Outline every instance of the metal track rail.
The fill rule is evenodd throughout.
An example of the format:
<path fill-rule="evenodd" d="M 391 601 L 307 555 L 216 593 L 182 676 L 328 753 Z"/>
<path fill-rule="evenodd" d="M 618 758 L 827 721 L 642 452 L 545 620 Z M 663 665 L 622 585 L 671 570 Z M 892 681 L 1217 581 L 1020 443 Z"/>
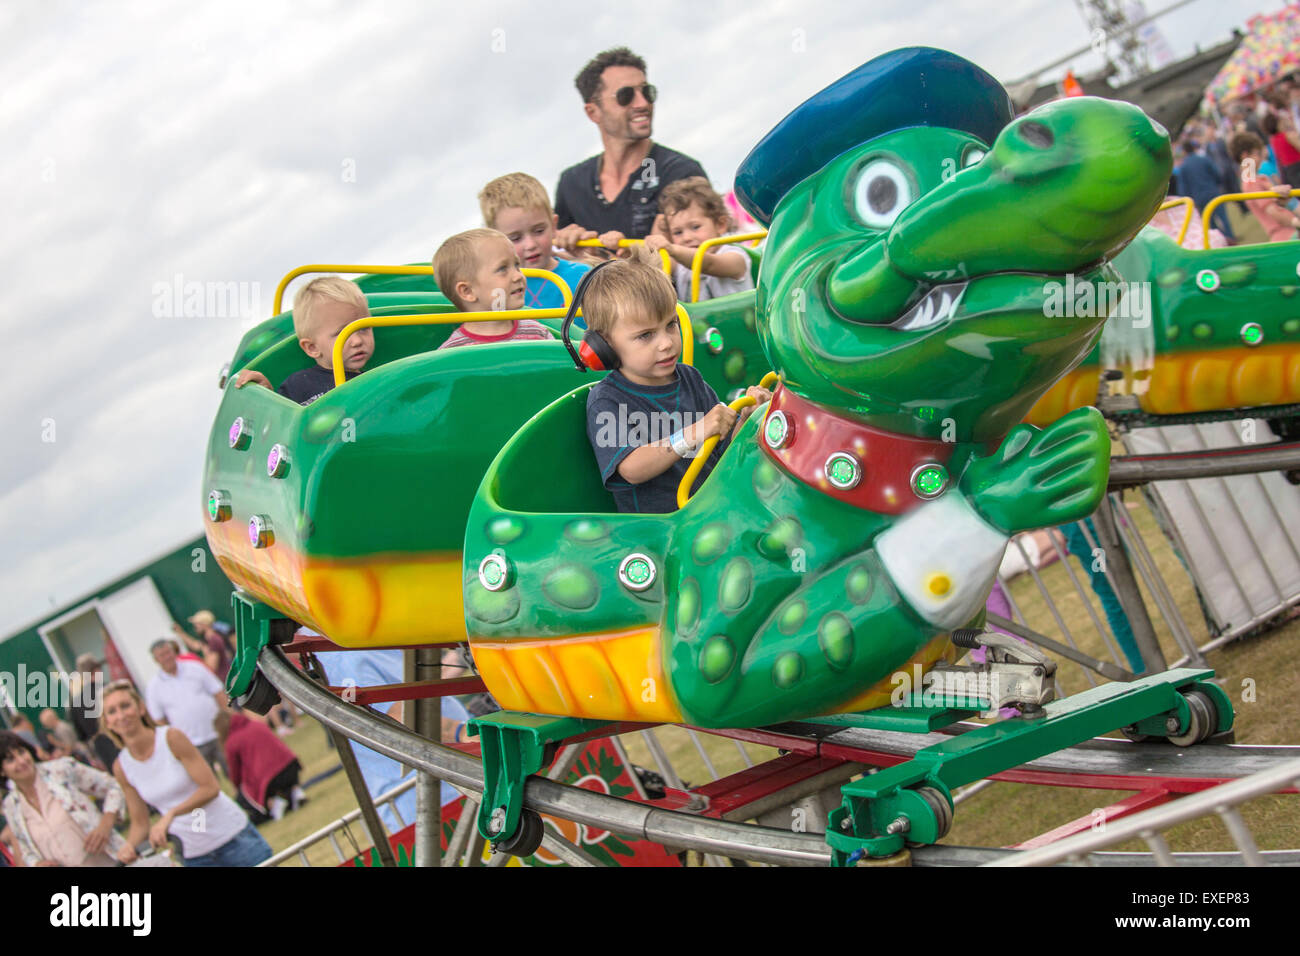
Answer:
<path fill-rule="evenodd" d="M 831 852 L 820 834 L 802 833 L 712 819 L 655 808 L 533 777 L 525 787 L 524 804 L 533 810 L 680 849 L 690 849 L 754 861 L 787 865 L 826 866 Z M 287 661 L 277 647 L 267 647 L 259 657 L 259 668 L 284 697 L 323 723 L 363 745 L 468 791 L 483 792 L 480 761 L 459 751 L 425 739 L 408 730 L 383 722 L 311 682 Z"/>
<path fill-rule="evenodd" d="M 1022 856 L 1021 851 L 1011 849 L 938 845 L 927 847 L 912 848 L 912 865 L 924 867 L 960 867 L 996 865 L 1002 860 Z M 1115 867 L 1153 866 L 1157 864 L 1153 854 L 1140 852 L 1092 852 L 1076 861 L 1056 865 Z M 1217 867 L 1245 866 L 1240 853 L 1235 851 L 1171 853 L 1176 865 L 1182 867 Z M 1300 866 L 1300 850 L 1282 850 L 1278 851 L 1261 851 L 1259 855 L 1266 866 Z"/>
<path fill-rule="evenodd" d="M 1267 770 L 1300 757 L 1300 746 L 1217 745 L 1209 744 L 1183 749 L 1163 743 L 1135 743 L 1127 740 L 1096 738 L 1090 741 L 1025 764 L 994 778 L 1007 781 L 1127 789 L 1122 783 L 1157 778 L 1174 781 L 1174 791 L 1191 792 Z M 871 763 L 873 758 L 886 757 L 896 762 L 913 757 L 917 751 L 944 741 L 951 735 L 943 733 L 917 734 L 793 722 L 753 731 L 709 731 L 762 744 L 765 733 L 772 738 L 771 745 L 794 750 L 802 740 L 807 746 L 803 753 Z M 961 723 L 953 726 L 956 733 L 977 728 L 979 724 Z M 1113 784 L 1093 782 L 1104 778 L 1116 778 Z M 1073 779 L 1052 778 L 1090 778 L 1086 784 Z"/>
<path fill-rule="evenodd" d="M 795 832 L 654 807 L 560 784 L 553 780 L 532 776 L 525 789 L 525 806 L 542 813 L 610 830 L 681 850 L 780 865 L 825 866 L 830 852 L 821 833 Z M 1193 748 L 1098 738 L 997 775 L 996 780 L 1059 786 L 1141 790 L 1157 785 L 1173 793 L 1195 793 L 1300 759 L 1300 746 L 1201 745 Z M 286 661 L 279 648 L 269 647 L 258 660 L 263 673 L 285 697 L 326 725 L 368 747 L 448 782 L 473 796 L 482 792 L 481 765 L 476 757 L 428 740 L 403 727 L 343 701 L 306 678 Z M 980 725 L 957 724 L 946 732 L 915 734 L 798 722 L 757 729 L 694 730 L 848 764 L 892 765 L 912 758 L 918 751 Z M 1017 851 L 940 845 L 911 849 L 914 866 L 963 866 L 993 863 Z M 1111 866 L 1153 865 L 1159 862 L 1153 854 L 1087 852 L 1079 858 L 1084 865 Z M 1239 854 L 1192 853 L 1173 855 L 1180 866 L 1234 865 Z M 1266 863 L 1300 864 L 1300 849 L 1262 854 Z"/>

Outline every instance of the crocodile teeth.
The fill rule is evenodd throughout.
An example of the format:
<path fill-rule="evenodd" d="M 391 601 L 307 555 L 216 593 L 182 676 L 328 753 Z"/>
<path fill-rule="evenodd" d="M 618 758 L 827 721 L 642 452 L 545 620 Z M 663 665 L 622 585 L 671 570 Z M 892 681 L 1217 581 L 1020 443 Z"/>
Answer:
<path fill-rule="evenodd" d="M 900 331 L 916 331 L 926 329 L 952 317 L 964 294 L 966 282 L 934 286 L 922 300 L 917 303 L 891 326 Z"/>

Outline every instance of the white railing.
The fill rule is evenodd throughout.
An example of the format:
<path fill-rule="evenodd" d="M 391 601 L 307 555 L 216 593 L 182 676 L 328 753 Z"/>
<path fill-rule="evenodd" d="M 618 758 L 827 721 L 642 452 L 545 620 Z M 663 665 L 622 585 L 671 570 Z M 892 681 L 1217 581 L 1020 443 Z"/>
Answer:
<path fill-rule="evenodd" d="M 1162 832 L 1172 826 L 1195 819 L 1216 815 L 1222 820 L 1237 847 L 1244 864 L 1251 866 L 1265 865 L 1252 835 L 1237 808 L 1246 801 L 1290 787 L 1300 787 L 1300 759 L 1295 759 L 1266 770 L 1115 822 L 1107 823 L 1103 829 L 1075 835 L 1051 844 L 999 859 L 984 866 L 1038 866 L 1066 862 L 1087 862 L 1087 854 L 1137 838 L 1147 842 L 1159 866 L 1177 866 Z"/>
<path fill-rule="evenodd" d="M 276 854 L 258 866 L 274 868 L 297 854 L 303 866 L 312 866 L 305 851 L 328 838 L 341 864 L 360 855 L 368 848 L 358 846 L 348 826 L 360 820 L 361 809 L 355 809 L 317 831 Z M 405 824 L 396 805 L 396 799 L 414 786 L 416 781 L 412 777 L 373 800 L 377 811 L 385 803 L 392 803 L 391 810 L 400 825 L 399 829 L 405 828 Z M 348 839 L 355 851 L 346 855 L 335 836 L 341 831 L 346 833 Z"/>

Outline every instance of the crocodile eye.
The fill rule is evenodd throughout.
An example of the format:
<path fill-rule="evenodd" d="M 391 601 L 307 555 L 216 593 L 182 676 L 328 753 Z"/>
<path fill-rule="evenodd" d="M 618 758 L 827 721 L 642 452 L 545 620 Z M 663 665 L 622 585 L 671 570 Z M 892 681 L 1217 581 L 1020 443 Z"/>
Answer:
<path fill-rule="evenodd" d="M 864 225 L 876 229 L 886 229 L 905 207 L 913 201 L 913 191 L 908 177 L 898 165 L 891 161 L 881 159 L 870 162 L 859 171 L 853 189 L 853 202 L 855 214 Z"/>
<path fill-rule="evenodd" d="M 968 168 L 980 162 L 985 156 L 987 151 L 980 147 L 971 147 L 966 152 L 962 159 L 962 168 Z"/>

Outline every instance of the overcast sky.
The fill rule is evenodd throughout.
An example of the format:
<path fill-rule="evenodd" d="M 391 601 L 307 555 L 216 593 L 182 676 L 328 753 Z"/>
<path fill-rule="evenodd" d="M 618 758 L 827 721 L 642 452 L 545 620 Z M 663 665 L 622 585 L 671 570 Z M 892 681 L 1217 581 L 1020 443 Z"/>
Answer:
<path fill-rule="evenodd" d="M 814 91 L 878 53 L 920 43 L 951 49 L 1009 82 L 1089 42 L 1089 31 L 1072 0 L 915 0 L 899 2 L 523 3 L 168 2 L 97 3 L 6 0 L 0 8 L 0 262 L 0 323 L 16 358 L 0 380 L 4 414 L 0 428 L 0 637 L 201 532 L 203 451 L 219 398 L 217 374 L 246 329 L 269 314 L 276 282 L 290 267 L 309 262 L 397 263 L 426 259 L 446 235 L 479 224 L 475 193 L 488 179 L 513 170 L 529 171 L 552 189 L 560 171 L 600 148 L 571 82 L 583 62 L 602 49 L 625 43 L 646 58 L 659 93 L 654 138 L 700 160 L 721 192 L 729 188 L 738 161 L 774 122 Z M 1260 9 L 1278 9 L 1278 0 L 1200 0 L 1158 22 L 1170 46 L 1179 56 L 1221 40 Z M 180 282 L 236 283 L 254 309 L 247 315 L 169 316 L 160 294 Z M 1074 63 L 1084 71 L 1100 62 L 1089 52 Z"/>

